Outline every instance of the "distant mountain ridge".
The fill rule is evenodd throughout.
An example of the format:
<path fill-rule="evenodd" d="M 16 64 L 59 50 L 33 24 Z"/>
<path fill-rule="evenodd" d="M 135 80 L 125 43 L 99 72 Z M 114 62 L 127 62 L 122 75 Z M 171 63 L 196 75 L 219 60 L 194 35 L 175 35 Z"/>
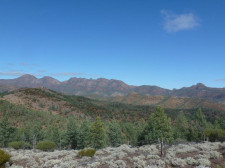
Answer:
<path fill-rule="evenodd" d="M 10 91 L 15 89 L 27 87 L 28 88 L 44 87 L 45 88 L 50 89 L 67 94 L 94 97 L 106 97 L 125 96 L 134 92 L 142 95 L 159 96 L 187 97 L 196 98 L 200 98 L 214 101 L 216 102 L 225 103 L 225 88 L 214 88 L 208 87 L 203 84 L 199 83 L 190 87 L 184 87 L 180 89 L 174 89 L 172 90 L 166 89 L 156 86 L 145 85 L 141 86 L 135 86 L 129 85 L 119 80 L 101 78 L 97 79 L 93 79 L 79 78 L 73 77 L 68 80 L 61 82 L 51 77 L 47 76 L 39 79 L 31 75 L 27 74 L 18 78 L 12 79 L 0 79 L 0 92 L 6 91 Z"/>

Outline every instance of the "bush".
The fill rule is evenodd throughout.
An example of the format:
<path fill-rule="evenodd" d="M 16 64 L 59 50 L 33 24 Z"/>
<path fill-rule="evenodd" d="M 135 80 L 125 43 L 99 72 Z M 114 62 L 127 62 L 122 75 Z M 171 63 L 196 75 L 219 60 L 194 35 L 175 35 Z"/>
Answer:
<path fill-rule="evenodd" d="M 209 141 L 213 142 L 220 141 L 222 142 L 225 141 L 225 131 L 221 129 L 207 129 L 205 132 L 205 136 L 209 138 Z"/>
<path fill-rule="evenodd" d="M 53 151 L 54 150 L 56 145 L 55 142 L 49 140 L 46 140 L 38 142 L 36 148 L 40 150 L 47 151 Z"/>
<path fill-rule="evenodd" d="M 7 145 L 10 147 L 11 147 L 15 149 L 31 149 L 31 145 L 25 142 L 21 141 L 13 141 L 15 142 L 11 142 Z"/>
<path fill-rule="evenodd" d="M 9 154 L 2 150 L 0 150 L 0 167 L 4 165 L 5 163 L 10 161 L 11 156 Z"/>
<path fill-rule="evenodd" d="M 225 168 L 225 162 L 222 166 L 218 165 L 217 164 L 216 168 Z"/>
<path fill-rule="evenodd" d="M 89 157 L 93 157 L 96 151 L 95 149 L 84 149 L 82 150 L 78 153 L 79 158 L 80 157 L 87 156 Z"/>

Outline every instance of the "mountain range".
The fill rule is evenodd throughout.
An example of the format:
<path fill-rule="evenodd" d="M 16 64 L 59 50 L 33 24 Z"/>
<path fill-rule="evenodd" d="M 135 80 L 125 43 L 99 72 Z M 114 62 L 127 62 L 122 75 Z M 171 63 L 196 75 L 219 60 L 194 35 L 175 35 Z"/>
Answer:
<path fill-rule="evenodd" d="M 0 79 L 0 92 L 11 91 L 20 88 L 33 88 L 42 87 L 53 90 L 59 92 L 71 95 L 76 95 L 92 97 L 96 98 L 109 97 L 126 96 L 132 93 L 135 93 L 146 96 L 167 96 L 178 97 L 199 98 L 209 100 L 216 102 L 223 103 L 225 104 L 225 88 L 214 88 L 208 87 L 201 83 L 188 87 L 184 87 L 180 89 L 175 89 L 171 90 L 162 88 L 157 86 L 146 85 L 138 86 L 129 85 L 119 80 L 110 79 L 110 80 L 104 78 L 94 79 L 78 78 L 74 77 L 62 82 L 55 79 L 47 76 L 39 79 L 31 75 L 27 74 L 20 77 L 13 79 Z"/>

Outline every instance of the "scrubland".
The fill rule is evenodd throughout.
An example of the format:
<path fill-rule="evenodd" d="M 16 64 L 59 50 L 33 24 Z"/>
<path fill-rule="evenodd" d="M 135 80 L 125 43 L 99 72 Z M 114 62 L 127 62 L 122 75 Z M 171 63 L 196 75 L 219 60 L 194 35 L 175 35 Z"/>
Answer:
<path fill-rule="evenodd" d="M 212 142 L 207 142 L 203 143 L 192 143 L 172 145 L 164 145 L 164 156 L 161 156 L 160 145 L 156 144 L 150 145 L 146 145 L 139 147 L 133 147 L 126 145 L 122 145 L 115 148 L 109 147 L 97 150 L 93 157 L 78 157 L 79 150 L 56 150 L 52 152 L 45 152 L 38 150 L 17 150 L 9 148 L 2 148 L 12 156 L 10 162 L 6 164 L 6 168 L 24 168 L 22 167 L 31 168 L 167 168 L 171 167 L 194 168 L 216 168 L 225 166 L 225 142 L 222 143 L 218 142 L 210 143 Z"/>

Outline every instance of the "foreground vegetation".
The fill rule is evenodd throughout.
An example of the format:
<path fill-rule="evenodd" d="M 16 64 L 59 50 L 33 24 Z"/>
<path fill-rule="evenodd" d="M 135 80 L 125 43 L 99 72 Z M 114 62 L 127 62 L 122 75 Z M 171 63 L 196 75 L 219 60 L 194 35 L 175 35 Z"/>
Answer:
<path fill-rule="evenodd" d="M 194 166 L 203 165 L 207 166 L 211 164 L 211 155 L 206 158 L 210 161 L 202 160 L 200 156 L 196 158 L 189 158 L 189 155 L 183 155 L 176 160 L 170 160 L 176 157 L 169 149 L 178 150 L 171 148 L 167 149 L 169 145 L 176 143 L 189 143 L 206 141 L 217 142 L 225 142 L 225 115 L 222 111 L 218 113 L 200 108 L 186 111 L 175 109 L 164 109 L 160 107 L 127 105 L 118 103 L 107 104 L 98 101 L 94 102 L 92 100 L 80 97 L 67 97 L 66 99 L 77 106 L 80 117 L 76 117 L 73 115 L 52 114 L 51 108 L 48 112 L 29 109 L 21 105 L 14 105 L 6 101 L 0 100 L 0 146 L 12 156 L 12 160 L 16 165 L 20 158 L 15 159 L 15 155 L 22 152 L 22 155 L 26 155 L 26 149 L 34 149 L 32 156 L 36 163 L 26 163 L 24 164 L 50 165 L 61 165 L 61 159 L 56 159 L 50 163 L 46 161 L 37 161 L 36 150 L 40 153 L 39 149 L 46 152 L 57 150 L 62 152 L 61 155 L 55 154 L 54 157 L 64 157 L 73 164 L 87 163 L 85 167 L 94 167 L 104 164 L 116 164 L 120 167 L 125 167 L 141 165 L 145 167 L 152 164 L 159 167 L 168 164 L 175 166 L 186 165 L 190 165 Z M 146 145 L 159 144 L 165 144 L 166 147 L 161 150 L 161 154 L 149 154 L 143 151 L 139 151 L 139 149 L 144 149 Z M 216 152 L 220 152 L 220 154 L 216 153 L 216 157 L 220 158 L 223 154 L 220 150 L 224 150 L 224 143 L 207 143 L 213 146 L 217 144 Z M 91 161 L 82 156 L 88 156 L 97 157 L 110 162 L 104 162 L 97 160 Z M 120 150 L 128 150 L 128 153 L 123 153 L 121 157 L 117 158 L 117 152 L 125 152 Z M 72 157 L 82 159 L 77 161 L 69 160 L 69 153 Z M 109 150 L 107 154 L 103 156 L 98 154 L 105 150 Z M 124 160 L 126 155 L 134 159 L 132 160 Z M 159 159 L 159 155 L 167 158 Z M 156 159 L 150 163 L 148 159 Z M 118 164 L 114 159 L 120 160 Z M 196 147 L 196 151 L 202 147 Z M 90 115 L 92 109 L 94 113 Z M 156 150 L 159 151 L 159 145 Z M 71 150 L 66 152 L 67 148 Z M 130 152 L 135 150 L 135 153 Z M 55 96 L 50 94 L 49 96 Z M 113 159 L 110 159 L 111 155 Z"/>
<path fill-rule="evenodd" d="M 8 153 L 3 150 L 0 150 L 0 167 L 3 167 L 5 163 L 9 162 L 11 157 Z"/>
<path fill-rule="evenodd" d="M 165 146 L 165 152 L 164 156 L 161 156 L 160 151 L 160 146 L 156 144 L 150 145 L 146 145 L 139 147 L 133 147 L 126 145 L 122 145 L 118 147 L 109 147 L 97 150 L 95 154 L 91 157 L 82 157 L 79 155 L 85 155 L 84 152 L 77 150 L 56 150 L 53 152 L 44 152 L 37 150 L 16 150 L 8 148 L 3 150 L 8 152 L 12 156 L 10 163 L 12 168 L 17 166 L 21 168 L 24 167 L 41 167 L 76 168 L 110 168 L 108 167 L 117 168 L 164 168 L 168 167 L 197 168 L 205 168 L 209 167 L 214 168 L 223 168 L 225 161 L 224 151 L 225 149 L 225 143 L 212 143 L 208 142 L 206 143 L 190 143 L 175 145 L 170 145 Z M 93 149 L 90 153 L 95 152 Z M 9 167 L 9 163 L 5 165 Z"/>
<path fill-rule="evenodd" d="M 160 107 L 151 107 L 151 111 L 148 111 L 146 106 L 140 107 L 140 110 L 146 108 L 148 116 L 138 120 L 132 121 L 132 123 L 129 119 L 131 115 L 125 111 L 131 111 L 132 105 L 114 104 L 115 109 L 119 109 L 123 111 L 124 106 L 129 106 L 123 113 L 127 115 L 128 120 L 116 120 L 113 116 L 111 120 L 107 119 L 101 115 L 96 115 L 93 117 L 88 116 L 81 118 L 76 118 L 72 115 L 66 116 L 55 114 L 54 116 L 51 112 L 32 110 L 20 105 L 14 105 L 6 101 L 0 100 L 0 145 L 3 147 L 7 147 L 11 141 L 18 144 L 16 148 L 35 148 L 38 142 L 46 140 L 54 142 L 56 149 L 82 149 L 86 147 L 90 147 L 98 149 L 109 146 L 113 146 L 115 147 L 125 143 L 133 146 L 137 146 L 154 143 L 160 141 L 167 143 L 170 143 L 176 141 L 192 141 L 197 142 L 205 140 L 208 138 L 209 141 L 225 141 L 225 114 L 221 112 L 217 114 L 211 112 L 210 114 L 207 110 L 203 112 L 201 109 L 196 109 L 188 112 L 167 110 L 167 111 Z M 93 104 L 93 102 L 86 103 L 85 101 L 92 101 L 92 100 L 80 97 L 73 97 L 65 96 L 64 99 L 68 99 L 71 103 L 76 104 L 83 108 L 88 104 Z M 24 90 L 27 91 L 35 91 L 35 94 L 43 94 L 51 97 L 59 93 L 51 92 L 47 92 L 40 90 Z M 95 104 L 99 104 L 98 100 Z M 96 118 L 96 116 L 101 116 Z M 21 144 L 26 144 L 25 146 Z"/>
<path fill-rule="evenodd" d="M 37 145 L 43 147 L 43 150 L 62 149 L 82 149 L 87 147 L 91 147 L 95 149 L 98 149 L 110 146 L 116 147 L 122 144 L 128 144 L 134 146 L 139 146 L 159 142 L 170 143 L 178 141 L 184 142 L 185 141 L 198 142 L 206 140 L 212 141 L 212 142 L 225 140 L 225 130 L 224 126 L 225 116 L 219 118 L 212 123 L 212 122 L 206 120 L 205 116 L 199 108 L 191 118 L 187 118 L 185 114 L 181 111 L 175 120 L 171 120 L 161 107 L 157 107 L 154 112 L 150 115 L 146 121 L 145 120 L 134 122 L 122 122 L 114 120 L 110 122 L 103 122 L 99 116 L 93 120 L 77 120 L 73 117 L 64 118 L 54 115 L 41 113 L 34 113 L 26 109 L 20 114 L 20 109 L 17 109 L 16 115 L 21 115 L 24 117 L 24 123 L 19 125 L 12 125 L 15 121 L 12 116 L 9 118 L 10 110 L 6 113 L 4 115 L 0 121 L 0 143 L 2 147 L 12 146 L 16 149 L 23 148 L 36 148 L 36 145 L 42 141 L 49 143 L 46 145 Z M 36 117 L 34 121 L 29 121 L 29 118 L 25 119 L 28 116 Z M 52 149 L 44 149 L 44 146 L 52 146 Z M 11 110 L 15 110 L 13 105 Z"/>

